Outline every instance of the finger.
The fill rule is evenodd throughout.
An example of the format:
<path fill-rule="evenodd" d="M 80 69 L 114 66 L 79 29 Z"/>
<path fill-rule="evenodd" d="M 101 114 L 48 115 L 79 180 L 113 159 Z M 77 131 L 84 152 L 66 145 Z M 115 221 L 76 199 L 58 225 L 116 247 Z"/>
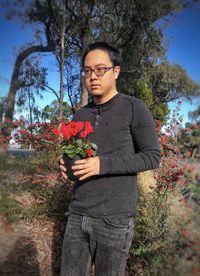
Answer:
<path fill-rule="evenodd" d="M 80 181 L 85 179 L 91 176 L 93 176 L 93 174 L 92 173 L 88 173 L 84 175 L 79 178 Z"/>
<path fill-rule="evenodd" d="M 67 175 L 63 172 L 61 172 L 62 176 L 66 179 L 68 179 Z"/>
<path fill-rule="evenodd" d="M 67 170 L 65 166 L 61 165 L 60 166 L 61 171 L 62 171 L 66 172 Z"/>
<path fill-rule="evenodd" d="M 89 159 L 90 158 L 84 158 L 86 159 L 77 160 L 73 163 L 77 165 L 86 163 Z"/>
<path fill-rule="evenodd" d="M 61 158 L 59 162 L 60 162 L 61 165 L 64 165 L 65 164 L 63 159 Z"/>
<path fill-rule="evenodd" d="M 79 170 L 88 168 L 89 167 L 85 164 L 81 165 L 74 165 L 72 166 L 72 170 Z"/>
<path fill-rule="evenodd" d="M 90 169 L 82 169 L 84 170 L 79 170 L 74 172 L 73 174 L 76 175 L 83 175 L 90 172 Z"/>

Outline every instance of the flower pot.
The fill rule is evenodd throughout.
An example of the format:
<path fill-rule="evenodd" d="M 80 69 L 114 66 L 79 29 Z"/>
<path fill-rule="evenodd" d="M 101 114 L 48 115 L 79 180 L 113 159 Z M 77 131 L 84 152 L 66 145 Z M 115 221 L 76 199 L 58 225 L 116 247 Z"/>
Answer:
<path fill-rule="evenodd" d="M 75 161 L 78 160 L 79 160 L 82 158 L 78 155 L 77 155 L 73 158 L 69 158 L 67 154 L 65 153 L 63 154 L 63 158 L 67 171 L 67 175 L 69 180 L 74 181 L 78 181 L 80 176 L 81 175 L 77 176 L 76 176 L 72 173 L 74 172 L 71 167 L 73 166 Z"/>

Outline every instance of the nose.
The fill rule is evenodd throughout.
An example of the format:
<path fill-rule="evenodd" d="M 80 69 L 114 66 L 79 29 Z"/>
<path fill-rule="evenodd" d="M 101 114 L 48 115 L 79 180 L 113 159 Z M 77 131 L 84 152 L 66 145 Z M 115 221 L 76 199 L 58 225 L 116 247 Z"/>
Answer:
<path fill-rule="evenodd" d="M 91 72 L 90 79 L 96 79 L 97 77 L 93 69 Z"/>

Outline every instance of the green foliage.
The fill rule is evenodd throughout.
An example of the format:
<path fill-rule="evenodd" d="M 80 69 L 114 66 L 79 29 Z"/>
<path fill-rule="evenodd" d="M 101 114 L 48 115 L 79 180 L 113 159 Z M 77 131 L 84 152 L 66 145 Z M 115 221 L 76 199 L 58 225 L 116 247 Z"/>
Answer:
<path fill-rule="evenodd" d="M 20 203 L 16 200 L 12 198 L 10 198 L 8 192 L 1 190 L 0 191 L 0 214 L 5 217 L 7 221 L 12 222 L 16 220 L 16 218 L 18 218 L 21 213 L 22 213 L 23 209 Z"/>
<path fill-rule="evenodd" d="M 136 98 L 139 98 L 145 102 L 148 107 L 150 107 L 153 103 L 153 96 L 152 91 L 145 82 L 143 82 L 140 80 L 136 81 L 135 82 L 133 85 L 134 93 Z"/>
<path fill-rule="evenodd" d="M 63 145 L 62 148 L 61 152 L 62 154 L 65 153 L 67 154 L 69 158 L 73 158 L 77 155 L 78 155 L 84 158 L 88 157 L 87 152 L 87 150 L 92 150 L 93 157 L 94 156 L 96 156 L 97 147 L 96 144 L 89 142 L 86 143 L 86 142 L 80 139 L 76 140 L 74 140 L 73 144 Z"/>
<path fill-rule="evenodd" d="M 195 124 L 187 123 L 186 126 L 186 128 L 184 128 L 179 131 L 177 136 L 178 136 L 179 143 L 180 143 L 185 146 L 184 147 L 182 150 L 183 154 L 187 155 L 186 156 L 186 157 L 190 157 L 198 159 L 200 158 L 200 123 Z"/>
<path fill-rule="evenodd" d="M 56 100 L 54 100 L 50 105 L 46 105 L 41 112 L 41 117 L 42 121 L 51 120 L 58 120 L 59 118 L 59 102 Z M 66 102 L 63 102 L 63 120 L 66 121 L 70 118 L 69 117 L 72 113 L 72 109 L 70 105 Z"/>
<path fill-rule="evenodd" d="M 157 100 L 157 99 L 153 102 L 155 103 L 150 107 L 151 114 L 152 112 L 153 118 L 156 120 L 160 120 L 164 126 L 165 122 L 166 124 L 168 113 L 169 115 L 169 109 L 167 103 L 163 103 Z"/>
<path fill-rule="evenodd" d="M 15 157 L 1 153 L 0 156 L 0 180 L 1 184 L 0 189 L 0 213 L 7 222 L 15 222 L 21 219 L 30 220 L 37 217 L 50 218 L 58 217 L 59 218 L 63 217 L 69 202 L 69 185 L 62 183 L 58 173 L 58 160 L 57 163 L 54 156 L 51 152 L 44 154 L 37 154 L 27 158 Z M 28 207 L 23 201 L 17 200 L 23 197 L 27 198 Z"/>
<path fill-rule="evenodd" d="M 200 193 L 200 189 L 196 183 L 194 177 L 198 175 L 189 165 L 184 168 L 184 175 L 185 184 L 182 188 L 177 186 L 173 191 L 167 190 L 163 193 L 159 193 L 155 186 L 146 187 L 149 180 L 149 175 L 147 175 L 143 182 L 139 182 L 139 198 L 137 214 L 135 222 L 134 235 L 130 252 L 133 264 L 133 271 L 138 272 L 137 267 L 138 263 L 142 266 L 140 270 L 141 274 L 149 276 L 154 275 L 189 275 L 193 271 L 200 271 L 199 263 L 200 253 L 198 249 L 199 245 L 199 228 L 200 224 L 199 215 L 200 209 L 199 205 Z"/>
<path fill-rule="evenodd" d="M 141 80 L 135 81 L 133 81 L 133 94 L 135 97 L 140 99 L 144 101 L 149 108 L 155 120 L 160 120 L 163 125 L 166 121 L 169 110 L 167 103 L 160 101 L 154 94 L 151 87 L 148 83 L 147 79 L 145 80 L 139 79 Z"/>
<path fill-rule="evenodd" d="M 159 64 L 154 64 L 150 72 L 149 77 L 149 85 L 152 89 L 153 93 L 160 101 L 165 103 L 183 96 L 187 97 L 188 96 L 200 95 L 200 86 L 196 82 L 192 80 L 184 69 L 179 65 L 175 64 L 171 64 L 166 61 Z"/>
<path fill-rule="evenodd" d="M 200 123 L 200 105 L 199 105 L 196 110 L 195 110 L 191 112 L 189 112 L 189 117 L 193 122 Z"/>
<path fill-rule="evenodd" d="M 139 194 L 139 202 L 136 220 L 135 223 L 135 233 L 130 252 L 131 252 L 136 256 L 142 257 L 147 259 L 150 259 L 161 252 L 159 251 L 163 249 L 164 243 L 164 239 L 167 229 L 168 229 L 167 220 L 169 213 L 169 204 L 167 200 L 169 195 L 167 193 L 162 196 L 160 194 L 153 191 L 150 193 L 145 193 L 140 185 Z"/>
<path fill-rule="evenodd" d="M 135 224 L 135 233 L 130 251 L 133 259 L 133 266 L 136 258 L 138 263 L 142 266 L 142 275 L 179 275 L 179 270 L 178 265 L 182 265 L 182 258 L 187 261 L 187 256 L 196 256 L 188 268 L 185 264 L 181 270 L 182 275 L 188 275 L 192 270 L 192 265 L 198 268 L 198 263 L 199 253 L 195 245 L 198 241 L 198 237 L 192 236 L 189 228 L 194 221 L 195 216 L 199 216 L 199 196 L 200 190 L 196 182 L 198 176 L 198 172 L 194 165 L 187 163 L 181 154 L 181 150 L 184 145 L 179 143 L 176 135 L 182 118 L 178 118 L 179 107 L 177 107 L 172 114 L 172 118 L 168 123 L 167 127 L 163 133 L 160 120 L 157 123 L 157 131 L 160 143 L 161 153 L 161 164 L 159 169 L 155 171 L 151 177 L 148 173 L 145 179 L 139 176 L 139 202 Z M 187 219 L 179 214 L 184 202 L 187 203 Z M 196 232 L 196 227 L 199 227 L 198 222 L 195 222 L 193 228 Z M 137 271 L 137 265 L 135 265 L 134 271 Z"/>
<path fill-rule="evenodd" d="M 146 188 L 139 187 L 139 203 L 137 215 L 135 223 L 135 234 L 130 252 L 137 258 L 138 263 L 142 264 L 141 271 L 142 275 L 178 275 L 179 271 L 177 264 L 181 262 L 181 259 L 187 260 L 188 256 L 195 259 L 193 262 L 198 273 L 198 265 L 199 255 L 197 247 L 199 238 L 195 240 L 190 237 L 190 233 L 187 228 L 189 223 L 195 221 L 195 216 L 199 218 L 199 209 L 196 204 L 199 200 L 200 191 L 196 184 L 194 176 L 195 170 L 190 164 L 186 164 L 180 153 L 180 145 L 177 140 L 177 129 L 181 120 L 177 117 L 178 109 L 172 115 L 172 119 L 164 133 L 161 129 L 162 125 L 160 121 L 156 123 L 161 149 L 161 168 L 155 172 L 156 178 L 155 186 L 150 187 L 150 191 L 146 192 Z M 71 190 L 70 183 L 62 182 L 58 175 L 58 153 L 49 149 L 43 154 L 35 155 L 28 159 L 16 158 L 2 154 L 0 156 L 1 197 L 0 204 L 0 210 L 5 217 L 9 220 L 13 220 L 17 218 L 30 219 L 40 216 L 44 218 L 62 218 L 71 197 Z M 194 215 L 187 220 L 180 215 L 177 220 L 171 219 L 173 213 L 179 215 L 178 211 L 182 209 L 187 197 L 187 202 L 191 202 L 194 207 Z M 22 196 L 26 191 L 34 198 L 34 202 L 27 209 L 23 202 L 18 202 L 16 195 Z M 184 200 L 180 206 L 173 205 L 172 199 L 179 201 L 185 196 Z M 138 90 L 145 87 L 142 83 L 138 83 Z M 78 140 L 79 147 L 83 143 Z M 191 270 L 189 271 L 186 275 L 190 275 Z M 176 233 L 170 233 L 171 229 Z M 186 196 L 185 191 L 190 194 Z M 148 182 L 149 181 L 145 181 L 145 186 Z M 171 223 L 174 222 L 175 226 Z"/>
<path fill-rule="evenodd" d="M 166 61 L 161 63 L 153 62 L 153 61 L 147 64 L 139 78 L 133 78 L 129 80 L 129 74 L 123 74 L 122 70 L 122 76 L 120 80 L 120 87 L 122 87 L 124 93 L 131 95 L 143 100 L 147 105 L 150 109 L 152 113 L 155 120 L 160 120 L 164 123 L 166 122 L 169 111 L 168 106 L 168 102 L 179 98 L 183 96 L 187 98 L 187 97 L 196 95 L 200 96 L 200 86 L 188 76 L 187 72 L 177 64 L 171 64 Z"/>
<path fill-rule="evenodd" d="M 165 17 L 169 22 L 172 18 L 171 15 L 196 1 L 189 2 L 184 0 L 179 1 L 171 0 L 167 1 L 159 0 L 140 0 L 134 1 L 130 0 L 124 1 L 120 0 L 108 1 L 85 1 L 77 0 L 75 6 L 74 1 L 66 1 L 62 0 L 58 3 L 54 1 L 16 1 L 7 3 L 7 12 L 9 18 L 18 17 L 22 22 L 30 23 L 36 29 L 38 45 L 27 45 L 17 57 L 17 62 L 13 72 L 12 89 L 9 93 L 6 113 L 6 117 L 12 119 L 16 93 L 19 89 L 21 84 L 28 80 L 28 85 L 33 85 L 40 84 L 41 89 L 47 87 L 49 91 L 53 92 L 61 104 L 63 99 L 61 95 L 51 88 L 45 82 L 45 78 L 46 71 L 42 70 L 40 75 L 35 69 L 29 64 L 27 70 L 18 70 L 24 66 L 29 56 L 36 52 L 49 52 L 56 55 L 60 71 L 61 59 L 61 52 L 65 55 L 65 71 L 66 83 L 60 86 L 60 91 L 64 88 L 73 107 L 80 98 L 81 91 L 79 87 L 80 69 L 80 59 L 84 50 L 89 43 L 99 40 L 105 40 L 119 48 L 122 56 L 122 74 L 119 80 L 119 91 L 134 96 L 134 88 L 135 84 L 143 78 L 148 87 L 144 87 L 144 91 L 142 93 L 142 86 L 138 88 L 139 92 L 138 96 L 145 100 L 149 105 L 151 102 L 152 110 L 160 103 L 165 103 L 177 97 L 191 95 L 199 95 L 199 86 L 191 80 L 185 71 L 179 65 L 171 65 L 167 62 L 159 63 L 165 56 L 166 49 L 163 44 L 163 24 Z M 167 112 L 167 106 L 162 114 L 161 107 L 155 112 L 155 118 L 161 115 L 164 122 L 164 117 Z M 65 52 L 61 51 L 61 38 L 63 33 L 65 34 Z M 47 106 L 44 116 L 47 116 L 49 111 Z M 46 41 L 46 45 L 41 45 L 43 40 Z M 24 86 L 25 90 L 30 88 Z M 23 78 L 27 74 L 28 78 Z M 33 71 L 34 75 L 29 73 Z M 71 69 L 75 67 L 75 71 Z"/>
<path fill-rule="evenodd" d="M 1 95 L 0 100 L 0 123 L 2 123 L 3 117 L 4 113 L 5 115 L 6 105 L 6 97 L 2 97 Z"/>

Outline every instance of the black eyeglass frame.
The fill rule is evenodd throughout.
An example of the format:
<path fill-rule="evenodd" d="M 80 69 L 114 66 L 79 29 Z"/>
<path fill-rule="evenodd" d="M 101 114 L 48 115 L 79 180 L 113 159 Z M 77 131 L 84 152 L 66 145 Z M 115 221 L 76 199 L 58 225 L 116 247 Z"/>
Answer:
<path fill-rule="evenodd" d="M 93 71 L 97 77 L 100 77 L 105 75 L 105 73 L 106 73 L 110 70 L 115 68 L 117 66 L 109 66 L 111 67 L 103 66 L 99 66 L 99 67 L 92 69 L 90 68 L 86 69 L 90 71 L 86 74 L 87 73 L 83 70 L 81 74 L 83 77 L 90 77 L 92 74 Z M 98 69 L 101 69 L 99 68 L 104 69 L 104 72 L 99 74 L 97 72 Z"/>

